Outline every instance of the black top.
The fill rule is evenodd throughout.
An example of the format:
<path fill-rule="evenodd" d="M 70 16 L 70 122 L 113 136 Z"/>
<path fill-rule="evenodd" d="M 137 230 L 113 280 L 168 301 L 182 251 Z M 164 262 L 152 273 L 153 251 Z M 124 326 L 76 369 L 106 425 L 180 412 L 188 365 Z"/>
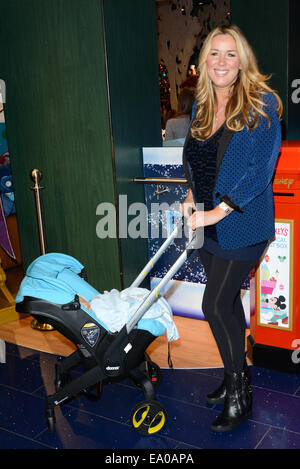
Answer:
<path fill-rule="evenodd" d="M 204 203 L 204 211 L 213 210 L 213 200 L 212 195 L 215 183 L 217 154 L 219 141 L 225 125 L 223 125 L 210 137 L 203 141 L 198 140 L 190 136 L 187 141 L 185 150 L 186 154 L 186 159 L 191 169 L 194 186 L 194 190 L 193 194 L 195 203 Z M 224 250 L 219 246 L 217 236 L 216 225 L 211 225 L 204 228 L 204 241 L 203 248 L 219 257 L 236 260 L 249 260 L 259 258 L 262 254 L 267 244 L 267 240 L 261 243 L 243 248 L 228 250 Z"/>

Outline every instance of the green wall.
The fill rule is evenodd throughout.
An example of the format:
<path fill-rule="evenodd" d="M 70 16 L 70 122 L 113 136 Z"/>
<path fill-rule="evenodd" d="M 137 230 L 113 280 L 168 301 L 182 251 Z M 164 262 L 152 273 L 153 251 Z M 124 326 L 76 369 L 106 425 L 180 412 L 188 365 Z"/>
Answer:
<path fill-rule="evenodd" d="M 98 0 L 0 0 L 0 78 L 6 81 L 6 97 L 5 114 L 14 185 L 23 263 L 25 268 L 39 253 L 39 246 L 32 183 L 28 173 L 35 167 L 43 172 L 43 198 L 48 251 L 64 252 L 78 258 L 87 268 L 90 283 L 100 290 L 122 287 L 120 271 L 138 274 L 140 260 L 146 259 L 145 241 L 135 243 L 136 263 L 132 261 L 132 244 L 122 246 L 117 239 L 99 239 L 96 235 L 96 208 L 102 202 L 116 203 L 117 193 L 129 191 L 133 201 L 144 201 L 143 189 L 132 184 L 131 178 L 142 173 L 140 145 L 154 145 L 158 143 L 159 97 L 155 105 L 157 61 L 153 47 L 156 35 L 153 0 L 139 0 L 135 4 L 141 23 L 137 25 L 135 16 L 127 13 L 129 3 L 111 0 L 103 4 Z M 139 82 L 143 84 L 143 91 L 138 93 L 138 107 L 132 68 L 133 64 L 139 68 Z M 103 10 L 107 27 L 111 28 L 108 35 L 103 28 Z M 120 49 L 127 52 L 127 58 L 120 56 Z M 114 76 L 114 68 L 119 64 L 118 76 Z M 138 133 L 141 128 L 147 128 L 142 136 Z M 139 55 L 132 47 L 138 43 Z M 112 71 L 107 78 L 108 62 Z M 147 65 L 143 76 L 145 61 Z M 110 79 L 113 86 L 108 87 Z M 119 85 L 122 92 L 118 95 Z M 147 35 L 142 34 L 143 27 Z"/>
<path fill-rule="evenodd" d="M 137 202 L 144 202 L 144 186 L 132 182 L 134 177 L 143 176 L 142 147 L 153 146 L 161 146 L 162 142 L 161 133 L 160 110 L 159 105 L 160 101 L 158 75 L 158 59 L 156 29 L 155 2 L 151 0 L 131 0 L 128 4 L 122 0 L 104 0 L 105 33 L 108 63 L 108 70 L 113 136 L 114 159 L 115 163 L 118 195 L 126 194 L 128 205 Z M 120 240 L 122 257 L 123 277 L 124 287 L 129 286 L 136 276 L 137 272 L 141 270 L 147 261 L 147 239 L 132 239 L 128 237 Z M 135 216 L 128 216 L 128 224 Z"/>
<path fill-rule="evenodd" d="M 288 125 L 288 39 L 289 19 L 289 0 L 249 0 L 245 1 L 237 0 L 231 0 L 231 17 L 232 23 L 237 24 L 242 30 L 253 48 L 257 58 L 260 71 L 268 75 L 272 74 L 270 84 L 279 94 L 283 102 L 284 109 L 283 116 L 283 123 L 285 130 Z"/>

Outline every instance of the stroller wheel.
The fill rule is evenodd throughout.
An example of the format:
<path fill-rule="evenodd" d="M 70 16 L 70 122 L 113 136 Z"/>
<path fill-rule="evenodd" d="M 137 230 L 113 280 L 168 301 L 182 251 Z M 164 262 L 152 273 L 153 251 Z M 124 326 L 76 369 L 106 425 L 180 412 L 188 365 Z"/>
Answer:
<path fill-rule="evenodd" d="M 167 416 L 166 411 L 162 405 L 158 402 L 154 400 L 147 400 L 139 403 L 133 408 L 130 419 L 133 426 L 136 431 L 144 435 L 151 435 L 156 433 L 162 429 L 166 424 L 167 420 Z"/>

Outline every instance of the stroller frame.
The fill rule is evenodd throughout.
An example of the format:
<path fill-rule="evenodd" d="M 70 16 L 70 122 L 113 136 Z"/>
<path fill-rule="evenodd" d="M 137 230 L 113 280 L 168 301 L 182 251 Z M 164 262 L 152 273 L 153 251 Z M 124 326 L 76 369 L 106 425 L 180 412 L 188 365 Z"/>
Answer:
<path fill-rule="evenodd" d="M 192 252 L 196 237 L 195 233 L 188 243 L 185 250 L 158 284 L 144 300 L 127 324 L 117 333 L 108 332 L 104 327 L 82 309 L 77 294 L 72 302 L 62 305 L 53 303 L 34 297 L 25 296 L 23 301 L 16 304 L 16 310 L 21 313 L 28 313 L 40 322 L 45 322 L 51 325 L 74 343 L 77 349 L 73 353 L 56 364 L 55 393 L 46 397 L 46 419 L 49 431 L 54 433 L 56 420 L 54 411 L 55 407 L 84 391 L 87 398 L 94 401 L 99 399 L 101 394 L 103 380 L 128 376 L 143 392 L 145 400 L 136 405 L 131 414 L 131 421 L 134 429 L 140 433 L 148 435 L 155 433 L 163 428 L 167 420 L 166 410 L 156 400 L 155 386 L 161 381 L 160 367 L 152 361 L 144 350 L 157 338 L 148 331 L 136 328 L 137 323 L 156 300 L 160 291 L 181 267 Z M 158 260 L 178 235 L 182 225 L 182 220 L 146 265 L 131 286 L 136 287 L 140 285 Z M 71 381 L 70 370 L 79 365 L 83 366 L 85 372 Z M 85 278 L 85 271 L 78 274 Z M 96 386 L 96 394 L 90 390 Z"/>

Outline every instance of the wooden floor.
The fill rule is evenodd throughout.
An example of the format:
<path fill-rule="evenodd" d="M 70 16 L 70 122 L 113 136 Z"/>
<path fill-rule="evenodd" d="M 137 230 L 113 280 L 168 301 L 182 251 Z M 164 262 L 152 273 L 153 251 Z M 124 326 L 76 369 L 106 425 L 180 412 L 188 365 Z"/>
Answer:
<path fill-rule="evenodd" d="M 171 356 L 174 368 L 181 368 L 214 367 L 223 366 L 209 328 L 206 322 L 201 320 L 179 317 L 175 317 L 175 321 L 180 335 L 180 339 L 171 343 Z M 42 331 L 36 330 L 31 328 L 32 317 L 23 315 L 19 320 L 0 325 L 0 339 L 13 343 L 45 352 L 66 356 L 75 351 L 75 346 L 61 334 L 57 331 Z M 165 335 L 156 339 L 147 350 L 150 356 L 160 367 L 168 367 L 168 348 L 166 336 Z"/>
<path fill-rule="evenodd" d="M 176 316 L 174 319 L 180 335 L 180 339 L 171 343 L 171 356 L 174 368 L 194 368 L 219 367 L 223 366 L 220 356 L 208 325 L 206 321 Z M 61 334 L 57 331 L 40 331 L 32 329 L 31 325 L 32 319 L 30 316 L 23 316 L 19 320 L 0 325 L 0 339 L 19 345 L 38 350 L 59 355 L 66 356 L 75 351 L 75 346 Z M 152 359 L 161 367 L 168 367 L 168 348 L 166 336 L 165 335 L 156 339 L 147 350 Z"/>
<path fill-rule="evenodd" d="M 219 367 L 223 365 L 212 334 L 206 321 L 176 316 L 174 318 L 181 339 L 171 342 L 171 356 L 174 368 L 194 368 Z M 1 309 L 4 305 L 3 299 L 0 298 L 0 339 L 9 342 L 26 347 L 63 356 L 67 356 L 75 350 L 75 346 L 61 334 L 57 331 L 42 331 L 36 330 L 31 327 L 32 317 L 25 315 L 19 317 L 19 319 L 1 324 Z M 168 347 L 166 335 L 156 339 L 151 345 L 147 351 L 153 360 L 161 367 L 168 367 Z M 22 274 L 17 271 L 7 271 L 7 285 L 14 296 L 16 295 Z"/>

